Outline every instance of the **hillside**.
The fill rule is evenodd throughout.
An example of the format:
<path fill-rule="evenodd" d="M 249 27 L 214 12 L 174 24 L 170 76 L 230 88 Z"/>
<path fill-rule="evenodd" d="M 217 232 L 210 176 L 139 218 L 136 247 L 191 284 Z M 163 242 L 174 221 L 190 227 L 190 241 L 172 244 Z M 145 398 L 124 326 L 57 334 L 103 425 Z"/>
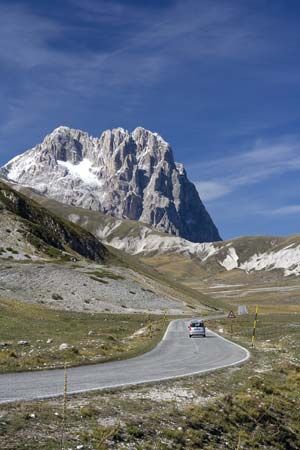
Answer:
<path fill-rule="evenodd" d="M 63 205 L 35 194 L 30 190 L 11 183 L 0 182 L 1 213 L 0 228 L 0 262 L 2 289 L 0 291 L 0 298 L 12 298 L 22 301 L 37 303 L 43 302 L 52 308 L 60 308 L 79 311 L 95 311 L 128 312 L 143 311 L 155 313 L 162 313 L 167 309 L 170 313 L 177 314 L 195 309 L 204 311 L 224 307 L 222 303 L 178 283 L 157 271 L 147 264 L 143 263 L 135 256 L 131 256 L 112 247 L 106 247 L 93 235 L 78 225 L 70 222 Z M 108 216 L 102 216 L 108 220 L 113 219 Z M 57 207 L 48 208 L 53 203 Z M 76 253 L 75 248 L 83 253 Z M 7 265 L 8 260 L 14 264 Z M 15 190 L 21 189 L 22 193 Z M 82 210 L 87 213 L 93 212 Z"/>
<path fill-rule="evenodd" d="M 1 254 L 14 259 L 38 259 L 41 257 L 64 257 L 68 259 L 83 257 L 98 262 L 103 262 L 108 256 L 108 252 L 104 246 L 92 234 L 72 223 L 61 218 L 22 194 L 15 190 L 5 182 L 0 181 L 1 237 Z"/>
<path fill-rule="evenodd" d="M 136 221 L 122 220 L 101 213 L 63 204 L 42 196 L 30 189 L 16 185 L 16 188 L 30 196 L 56 214 L 69 220 L 83 227 L 96 236 L 105 244 L 127 253 L 143 258 L 146 263 L 155 266 L 159 265 L 161 270 L 167 269 L 170 263 L 187 266 L 195 265 L 202 279 L 208 280 L 220 275 L 229 278 L 238 274 L 247 276 L 251 274 L 259 277 L 263 273 L 265 277 L 271 279 L 278 278 L 297 277 L 300 273 L 300 236 L 281 237 L 265 236 L 242 237 L 226 241 L 207 243 L 194 243 L 178 237 L 165 235 L 148 225 Z M 178 267 L 178 277 L 183 268 Z"/>

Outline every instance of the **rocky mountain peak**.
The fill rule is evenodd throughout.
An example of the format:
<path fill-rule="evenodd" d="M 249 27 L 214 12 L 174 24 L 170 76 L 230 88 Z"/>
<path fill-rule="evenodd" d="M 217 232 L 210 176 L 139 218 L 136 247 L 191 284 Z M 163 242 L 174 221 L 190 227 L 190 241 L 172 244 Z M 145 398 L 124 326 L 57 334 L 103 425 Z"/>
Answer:
<path fill-rule="evenodd" d="M 80 130 L 60 126 L 46 136 L 42 143 L 6 164 L 2 170 L 8 179 L 31 187 L 45 195 L 64 203 L 104 212 L 120 218 L 126 218 L 145 222 L 165 232 L 180 236 L 195 242 L 221 240 L 218 231 L 201 201 L 195 187 L 188 179 L 182 164 L 175 163 L 171 146 L 157 133 L 138 127 L 132 132 L 119 128 L 104 131 L 99 138 L 95 138 Z"/>

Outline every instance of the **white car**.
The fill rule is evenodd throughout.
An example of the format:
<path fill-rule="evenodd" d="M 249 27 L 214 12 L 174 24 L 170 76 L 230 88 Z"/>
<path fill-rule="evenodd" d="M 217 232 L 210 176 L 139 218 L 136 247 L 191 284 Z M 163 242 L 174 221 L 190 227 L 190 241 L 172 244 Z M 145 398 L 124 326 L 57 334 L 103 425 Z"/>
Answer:
<path fill-rule="evenodd" d="M 205 325 L 203 321 L 204 320 L 192 320 L 189 325 L 188 327 L 189 333 L 189 337 L 198 336 L 206 337 L 206 332 Z"/>

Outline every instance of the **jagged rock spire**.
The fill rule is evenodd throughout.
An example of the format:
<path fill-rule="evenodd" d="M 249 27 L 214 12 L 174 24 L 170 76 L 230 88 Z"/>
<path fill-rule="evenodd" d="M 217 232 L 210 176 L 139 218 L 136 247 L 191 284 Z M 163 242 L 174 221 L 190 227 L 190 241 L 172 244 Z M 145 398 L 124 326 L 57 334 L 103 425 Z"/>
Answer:
<path fill-rule="evenodd" d="M 175 163 L 170 145 L 157 133 L 138 127 L 131 133 L 121 128 L 104 131 L 99 138 L 94 138 L 82 131 L 59 126 L 37 146 L 11 161 L 2 168 L 2 173 L 10 180 L 32 187 L 43 194 L 61 202 L 99 211 L 123 218 L 142 221 L 152 225 L 162 231 L 183 237 L 193 242 L 214 241 L 221 240 L 218 231 L 200 199 L 196 188 L 188 179 L 182 164 Z"/>

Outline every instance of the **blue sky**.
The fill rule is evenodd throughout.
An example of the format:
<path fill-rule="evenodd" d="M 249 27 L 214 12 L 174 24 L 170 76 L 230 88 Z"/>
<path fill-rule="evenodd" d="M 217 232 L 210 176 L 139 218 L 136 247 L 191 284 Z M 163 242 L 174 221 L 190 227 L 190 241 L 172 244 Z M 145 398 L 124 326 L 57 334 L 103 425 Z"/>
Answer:
<path fill-rule="evenodd" d="M 218 0 L 105 1 L 101 0 L 0 0 L 0 164 L 40 142 L 46 134 L 61 124 L 82 129 L 97 137 L 104 129 L 121 126 L 130 130 L 140 126 L 159 132 L 173 147 L 176 160 L 185 164 L 189 177 L 196 185 L 223 238 L 245 235 L 264 234 L 281 235 L 299 233 L 300 205 L 299 179 L 300 169 L 300 26 L 300 3 L 292 0 Z"/>

